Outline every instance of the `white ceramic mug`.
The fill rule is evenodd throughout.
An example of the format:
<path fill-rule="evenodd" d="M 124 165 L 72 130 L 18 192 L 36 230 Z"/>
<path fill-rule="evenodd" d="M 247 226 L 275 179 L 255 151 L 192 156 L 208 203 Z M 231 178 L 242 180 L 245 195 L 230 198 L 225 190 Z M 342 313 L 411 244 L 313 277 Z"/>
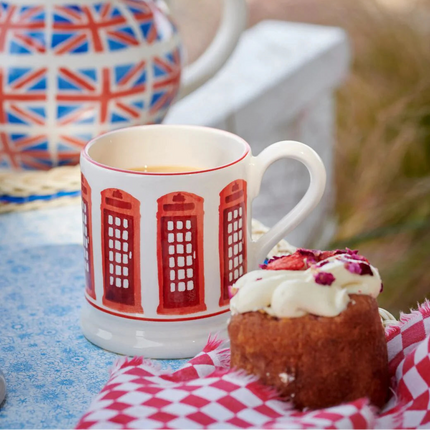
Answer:
<path fill-rule="evenodd" d="M 325 169 L 318 155 L 309 147 L 299 142 L 285 141 L 273 144 L 256 157 L 252 156 L 249 145 L 240 137 L 221 130 L 192 126 L 146 125 L 113 131 L 96 138 L 87 145 L 81 155 L 84 240 L 86 275 L 86 302 L 81 317 L 82 331 L 90 341 L 105 349 L 128 355 L 142 355 L 155 358 L 178 358 L 192 356 L 201 350 L 210 334 L 225 330 L 229 312 L 228 287 L 243 274 L 258 267 L 272 247 L 307 216 L 319 202 L 324 191 L 326 178 Z M 311 179 L 309 188 L 302 200 L 267 233 L 254 243 L 251 237 L 251 202 L 258 195 L 263 174 L 272 163 L 280 158 L 294 158 L 308 167 Z M 198 171 L 177 173 L 148 173 L 126 170 L 143 165 L 154 166 L 194 166 Z"/>

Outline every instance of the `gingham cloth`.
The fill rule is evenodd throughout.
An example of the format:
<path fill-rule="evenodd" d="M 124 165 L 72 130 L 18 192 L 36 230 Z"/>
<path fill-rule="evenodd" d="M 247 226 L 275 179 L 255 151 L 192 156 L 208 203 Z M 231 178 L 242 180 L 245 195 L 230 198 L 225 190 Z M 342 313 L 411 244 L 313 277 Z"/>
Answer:
<path fill-rule="evenodd" d="M 229 349 L 224 347 L 220 341 L 211 338 L 204 350 L 176 372 L 163 371 L 152 362 L 142 358 L 120 359 L 112 371 L 109 381 L 90 406 L 89 410 L 81 419 L 76 428 L 169 428 L 173 429 L 190 428 L 398 428 L 430 428 L 430 302 L 426 301 L 419 309 L 401 317 L 399 326 L 387 328 L 386 332 L 393 396 L 381 413 L 371 406 L 366 398 L 331 408 L 300 412 L 292 408 L 290 404 L 278 400 L 275 392 L 259 383 L 255 378 L 229 369 Z"/>

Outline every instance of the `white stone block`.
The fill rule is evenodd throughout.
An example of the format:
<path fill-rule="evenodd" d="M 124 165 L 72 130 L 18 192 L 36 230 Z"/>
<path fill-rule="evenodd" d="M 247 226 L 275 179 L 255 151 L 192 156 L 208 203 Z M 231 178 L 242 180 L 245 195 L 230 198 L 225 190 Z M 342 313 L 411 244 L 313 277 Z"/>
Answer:
<path fill-rule="evenodd" d="M 322 158 L 328 173 L 327 189 L 323 200 L 311 216 L 287 236 L 287 240 L 297 246 L 325 246 L 333 232 L 333 212 L 334 198 L 333 175 L 334 113 L 333 92 L 345 76 L 349 66 L 349 50 L 347 38 L 343 30 L 338 28 L 273 21 L 265 21 L 246 31 L 238 47 L 225 67 L 208 83 L 187 97 L 179 101 L 170 112 L 164 123 L 204 125 L 224 129 L 240 135 L 249 142 L 255 155 L 270 144 L 280 140 L 299 140 L 314 148 Z M 304 194 L 309 183 L 308 173 L 300 163 L 293 161 L 282 161 L 274 164 L 265 175 L 260 195 L 253 203 L 253 216 L 268 225 L 272 225 L 297 203 Z"/>

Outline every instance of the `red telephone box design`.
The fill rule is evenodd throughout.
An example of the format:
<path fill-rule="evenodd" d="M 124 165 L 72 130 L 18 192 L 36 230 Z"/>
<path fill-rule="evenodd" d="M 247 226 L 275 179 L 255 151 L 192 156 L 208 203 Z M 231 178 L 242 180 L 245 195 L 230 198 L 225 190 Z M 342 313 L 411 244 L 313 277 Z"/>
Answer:
<path fill-rule="evenodd" d="M 159 294 L 160 302 L 157 313 L 162 314 L 183 315 L 207 310 L 204 301 L 204 277 L 203 254 L 203 198 L 191 193 L 179 192 L 165 195 L 158 200 L 157 225 Z"/>
<path fill-rule="evenodd" d="M 245 273 L 247 269 L 246 256 L 246 238 L 247 220 L 246 216 L 247 202 L 247 183 L 243 180 L 236 180 L 223 189 L 220 194 L 219 219 L 219 241 L 220 263 L 221 293 L 219 304 L 221 306 L 229 304 L 229 294 L 228 287 L 234 283 L 237 279 Z"/>
<path fill-rule="evenodd" d="M 95 300 L 96 298 L 94 283 L 93 249 L 92 236 L 91 197 L 91 189 L 84 175 L 81 173 L 81 185 L 82 207 L 83 233 L 83 241 L 85 265 L 86 293 Z"/>
<path fill-rule="evenodd" d="M 121 190 L 115 189 L 107 189 L 101 192 L 102 201 L 101 206 L 103 281 L 104 289 L 103 304 L 115 310 L 130 313 L 143 313 L 141 302 L 140 261 L 140 202 L 129 194 Z"/>

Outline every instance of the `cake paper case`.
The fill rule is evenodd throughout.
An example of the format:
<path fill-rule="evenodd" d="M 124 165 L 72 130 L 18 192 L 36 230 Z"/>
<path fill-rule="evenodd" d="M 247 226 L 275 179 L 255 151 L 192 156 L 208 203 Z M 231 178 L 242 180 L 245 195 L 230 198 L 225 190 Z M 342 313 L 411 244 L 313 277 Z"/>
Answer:
<path fill-rule="evenodd" d="M 326 409 L 298 412 L 288 403 L 280 401 L 274 391 L 258 382 L 257 378 L 229 369 L 230 350 L 222 341 L 211 338 L 203 351 L 175 372 L 163 371 L 155 363 L 140 357 L 120 359 L 113 369 L 106 385 L 93 401 L 87 413 L 81 419 L 75 428 L 169 428 L 173 429 L 192 428 L 357 428 L 430 428 L 430 302 L 426 301 L 415 311 L 402 315 L 398 326 L 391 326 L 386 329 L 386 335 L 393 396 L 382 411 L 377 411 L 365 398 Z"/>

